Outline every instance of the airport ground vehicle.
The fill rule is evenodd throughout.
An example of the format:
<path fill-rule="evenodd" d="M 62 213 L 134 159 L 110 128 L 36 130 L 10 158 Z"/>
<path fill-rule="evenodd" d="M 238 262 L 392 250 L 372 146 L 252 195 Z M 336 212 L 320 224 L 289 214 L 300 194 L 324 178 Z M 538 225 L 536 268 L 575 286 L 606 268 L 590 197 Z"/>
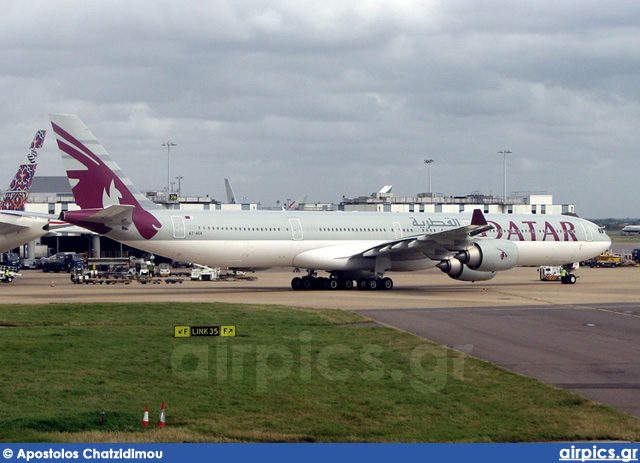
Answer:
<path fill-rule="evenodd" d="M 560 266 L 541 266 L 539 269 L 540 276 L 540 280 L 545 281 L 553 281 L 561 279 L 562 267 Z"/>
<path fill-rule="evenodd" d="M 591 267 L 620 267 L 623 263 L 623 257 L 619 255 L 610 254 L 605 252 L 588 261 L 588 265 Z"/>
<path fill-rule="evenodd" d="M 70 253 L 58 253 L 45 260 L 42 264 L 42 268 L 43 272 L 54 272 L 58 273 L 64 271 L 69 273 L 76 267 L 82 264 L 85 260 L 84 254 Z"/>
<path fill-rule="evenodd" d="M 16 276 L 21 276 L 21 274 L 17 272 L 16 268 L 12 266 L 8 266 L 0 265 L 0 282 L 7 283 L 11 283 Z"/>
<path fill-rule="evenodd" d="M 19 270 L 20 266 L 20 258 L 18 253 L 8 252 L 2 254 L 2 265 L 12 267 L 16 269 L 17 270 Z"/>
<path fill-rule="evenodd" d="M 212 268 L 204 266 L 194 266 L 191 271 L 190 278 L 193 281 L 211 281 L 218 280 L 220 276 L 220 268 Z"/>
<path fill-rule="evenodd" d="M 171 264 L 172 267 L 175 268 L 185 267 L 186 268 L 191 268 L 193 265 L 191 263 L 177 260 L 173 260 Z"/>
<path fill-rule="evenodd" d="M 563 271 L 563 266 L 542 266 L 539 268 L 540 278 L 541 281 L 560 281 L 564 284 L 576 284 L 577 278 L 574 274 L 570 273 L 570 270 L 574 270 L 578 267 L 574 265 L 572 269 Z"/>
<path fill-rule="evenodd" d="M 27 269 L 37 269 L 38 263 L 39 261 L 36 259 L 32 259 L 24 258 L 22 259 L 21 260 L 21 267 Z"/>
<path fill-rule="evenodd" d="M 162 277 L 167 277 L 171 275 L 171 269 L 169 264 L 167 263 L 160 263 L 158 267 L 157 274 Z"/>

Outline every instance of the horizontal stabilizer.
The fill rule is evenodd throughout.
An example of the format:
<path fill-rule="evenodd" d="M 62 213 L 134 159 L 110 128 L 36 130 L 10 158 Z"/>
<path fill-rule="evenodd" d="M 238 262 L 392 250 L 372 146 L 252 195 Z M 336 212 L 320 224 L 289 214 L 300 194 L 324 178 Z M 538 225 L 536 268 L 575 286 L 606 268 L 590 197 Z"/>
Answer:
<path fill-rule="evenodd" d="M 77 211 L 65 211 L 61 217 L 62 220 L 69 221 L 73 223 L 81 222 L 99 224 L 110 226 L 121 225 L 126 225 L 133 222 L 134 206 L 126 205 L 112 205 L 102 209 L 85 209 Z"/>

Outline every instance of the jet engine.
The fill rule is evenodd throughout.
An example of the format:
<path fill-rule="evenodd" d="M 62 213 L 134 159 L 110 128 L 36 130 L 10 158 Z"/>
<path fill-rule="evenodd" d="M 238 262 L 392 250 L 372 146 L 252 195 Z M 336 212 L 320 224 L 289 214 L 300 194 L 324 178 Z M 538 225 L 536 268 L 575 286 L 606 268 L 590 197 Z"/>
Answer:
<path fill-rule="evenodd" d="M 475 242 L 471 247 L 459 252 L 454 256 L 456 260 L 467 266 L 472 270 L 487 272 L 501 271 L 510 269 L 516 266 L 518 262 L 519 254 L 517 246 L 513 242 L 506 240 L 488 240 Z"/>
<path fill-rule="evenodd" d="M 482 271 L 470 269 L 467 265 L 463 264 L 456 258 L 442 260 L 437 266 L 439 268 L 446 273 L 452 278 L 456 280 L 467 281 L 484 281 L 489 280 L 495 277 L 497 273 L 496 271 Z"/>

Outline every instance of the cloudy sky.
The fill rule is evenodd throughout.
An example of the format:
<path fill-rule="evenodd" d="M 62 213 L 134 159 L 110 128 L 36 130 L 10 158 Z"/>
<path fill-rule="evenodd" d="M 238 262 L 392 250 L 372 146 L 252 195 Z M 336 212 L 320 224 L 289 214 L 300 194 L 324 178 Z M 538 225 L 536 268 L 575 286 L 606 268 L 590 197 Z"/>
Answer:
<path fill-rule="evenodd" d="M 218 1 L 24 1 L 4 4 L 0 20 L 1 163 L 0 188 L 6 188 L 36 129 L 49 128 L 47 113 L 77 113 L 141 190 L 161 190 L 167 183 L 167 151 L 160 144 L 167 139 L 178 144 L 171 152 L 171 177 L 182 176 L 182 193 L 225 199 L 224 178 L 230 178 L 237 196 L 268 206 L 306 193 L 311 201 L 327 202 L 371 193 L 391 183 L 397 196 L 411 196 L 428 190 L 428 171 L 423 159 L 432 159 L 432 190 L 450 195 L 503 193 L 502 148 L 512 151 L 507 163 L 507 191 L 547 191 L 557 203 L 574 203 L 580 217 L 640 217 L 640 1 L 515 1 L 395 0 L 361 1 L 330 0 Z M 51 131 L 41 155 L 38 175 L 62 175 L 62 166 Z"/>

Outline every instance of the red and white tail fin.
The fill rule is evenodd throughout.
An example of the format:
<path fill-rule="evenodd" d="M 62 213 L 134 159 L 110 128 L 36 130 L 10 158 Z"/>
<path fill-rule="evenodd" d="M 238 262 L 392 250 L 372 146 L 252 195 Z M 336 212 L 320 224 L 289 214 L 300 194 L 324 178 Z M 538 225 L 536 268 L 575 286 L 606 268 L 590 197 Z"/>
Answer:
<path fill-rule="evenodd" d="M 78 212 L 78 222 L 87 217 L 87 212 L 103 210 L 111 206 L 127 206 L 133 208 L 132 221 L 143 238 L 148 239 L 154 236 L 161 227 L 161 223 L 147 210 L 161 209 L 138 191 L 77 115 L 50 115 L 52 126 L 76 203 L 81 207 L 82 211 L 71 211 L 64 215 L 73 222 L 73 214 Z"/>
<path fill-rule="evenodd" d="M 39 130 L 34 137 L 27 154 L 25 163 L 20 166 L 16 174 L 2 200 L 1 210 L 24 210 L 24 206 L 28 198 L 33 178 L 37 164 L 38 149 L 42 147 L 44 142 L 46 130 Z"/>

